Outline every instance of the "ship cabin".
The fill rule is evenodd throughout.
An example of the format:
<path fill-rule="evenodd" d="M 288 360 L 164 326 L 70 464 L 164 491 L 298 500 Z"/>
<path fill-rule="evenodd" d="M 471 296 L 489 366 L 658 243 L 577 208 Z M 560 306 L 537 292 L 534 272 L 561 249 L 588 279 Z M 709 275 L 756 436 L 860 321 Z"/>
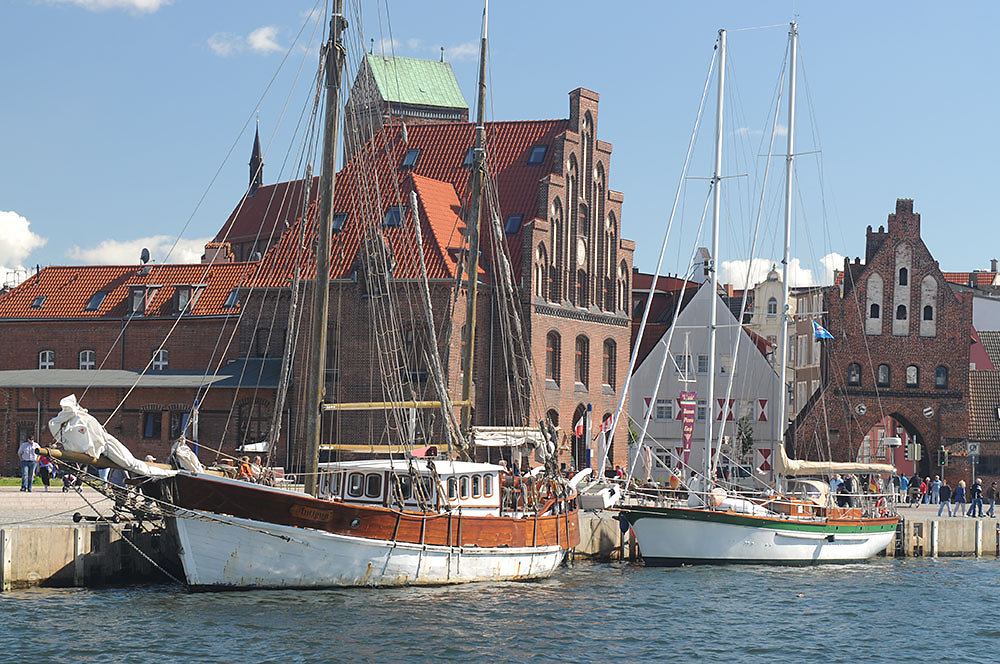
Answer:
<path fill-rule="evenodd" d="M 434 461 L 437 482 L 425 458 L 415 459 L 408 463 L 406 459 L 376 459 L 320 464 L 319 497 L 354 504 L 388 507 L 410 511 L 423 511 L 423 505 L 434 511 L 443 511 L 448 507 L 472 514 L 500 516 L 500 473 L 506 469 L 498 465 L 482 463 L 442 460 Z M 410 464 L 420 485 L 414 487 L 414 478 L 410 474 Z"/>

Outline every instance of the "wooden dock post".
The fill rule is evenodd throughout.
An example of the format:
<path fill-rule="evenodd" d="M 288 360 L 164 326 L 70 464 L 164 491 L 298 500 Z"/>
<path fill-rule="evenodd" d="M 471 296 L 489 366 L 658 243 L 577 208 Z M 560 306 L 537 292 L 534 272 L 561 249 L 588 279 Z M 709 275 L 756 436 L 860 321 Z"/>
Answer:
<path fill-rule="evenodd" d="M 0 592 L 10 591 L 12 584 L 12 559 L 11 530 L 3 528 L 0 532 Z"/>

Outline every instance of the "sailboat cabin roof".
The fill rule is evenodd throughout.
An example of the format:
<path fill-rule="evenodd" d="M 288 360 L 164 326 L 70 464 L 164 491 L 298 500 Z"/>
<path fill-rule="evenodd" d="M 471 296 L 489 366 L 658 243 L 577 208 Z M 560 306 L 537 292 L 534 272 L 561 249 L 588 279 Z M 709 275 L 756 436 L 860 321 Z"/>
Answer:
<path fill-rule="evenodd" d="M 420 473 L 429 473 L 427 459 L 413 459 L 409 461 L 399 458 L 395 459 L 369 459 L 320 464 L 320 469 L 324 471 L 384 471 L 393 470 L 399 472 L 407 472 L 410 464 Z M 504 467 L 494 464 L 471 462 L 439 460 L 435 462 L 435 470 L 440 476 L 503 471 Z"/>

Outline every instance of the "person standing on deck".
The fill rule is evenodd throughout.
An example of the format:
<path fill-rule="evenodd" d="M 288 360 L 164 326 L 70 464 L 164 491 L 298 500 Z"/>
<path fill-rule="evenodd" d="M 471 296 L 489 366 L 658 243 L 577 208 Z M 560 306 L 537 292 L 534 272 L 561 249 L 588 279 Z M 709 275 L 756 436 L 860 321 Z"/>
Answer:
<path fill-rule="evenodd" d="M 30 492 L 34 479 L 37 467 L 38 457 L 37 451 L 40 447 L 36 444 L 33 436 L 29 436 L 27 440 L 20 445 L 18 452 L 21 463 L 21 471 L 22 481 L 20 490 Z"/>
<path fill-rule="evenodd" d="M 943 480 L 939 492 L 940 503 L 938 513 L 939 518 L 942 514 L 942 510 L 947 508 L 948 516 L 952 517 L 951 500 L 952 488 L 948 485 L 946 480 Z"/>

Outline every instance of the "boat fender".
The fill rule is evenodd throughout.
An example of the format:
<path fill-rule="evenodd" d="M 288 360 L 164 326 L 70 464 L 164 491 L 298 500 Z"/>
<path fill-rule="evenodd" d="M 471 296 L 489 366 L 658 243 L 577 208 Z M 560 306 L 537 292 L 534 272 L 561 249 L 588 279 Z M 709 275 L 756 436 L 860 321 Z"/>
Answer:
<path fill-rule="evenodd" d="M 630 524 L 624 512 L 619 512 L 618 517 L 619 525 L 621 533 L 624 534 L 628 532 L 630 528 Z"/>

